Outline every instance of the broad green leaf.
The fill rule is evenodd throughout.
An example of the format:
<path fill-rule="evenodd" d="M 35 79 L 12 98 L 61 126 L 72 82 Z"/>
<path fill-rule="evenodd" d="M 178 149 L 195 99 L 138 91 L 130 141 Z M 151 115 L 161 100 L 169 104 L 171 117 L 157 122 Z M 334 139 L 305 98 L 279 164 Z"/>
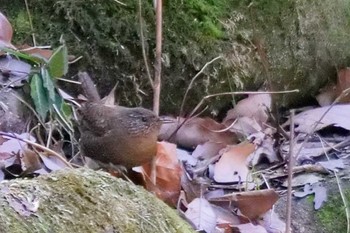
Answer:
<path fill-rule="evenodd" d="M 56 49 L 50 59 L 48 64 L 49 66 L 49 71 L 51 75 L 51 76 L 56 78 L 61 77 L 67 73 L 68 71 L 68 54 L 66 45 L 62 45 Z"/>
<path fill-rule="evenodd" d="M 34 102 L 35 108 L 37 112 L 43 120 L 45 119 L 50 107 L 49 104 L 45 89 L 44 90 L 42 78 L 38 74 L 34 74 L 31 79 L 30 85 L 31 91 L 31 96 Z"/>
<path fill-rule="evenodd" d="M 43 82 L 43 86 L 46 90 L 48 98 L 50 103 L 54 103 L 56 98 L 55 95 L 56 95 L 55 88 L 54 84 L 49 73 L 47 69 L 43 68 L 41 70 L 41 75 Z"/>

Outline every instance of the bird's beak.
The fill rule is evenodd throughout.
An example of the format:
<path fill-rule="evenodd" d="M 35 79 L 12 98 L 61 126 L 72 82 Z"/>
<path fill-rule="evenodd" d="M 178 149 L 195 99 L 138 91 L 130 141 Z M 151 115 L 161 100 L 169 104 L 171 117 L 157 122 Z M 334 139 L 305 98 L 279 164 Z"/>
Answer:
<path fill-rule="evenodd" d="M 175 123 L 177 122 L 177 120 L 171 117 L 167 116 L 161 116 L 160 115 L 159 120 L 162 124 L 166 124 Z"/>

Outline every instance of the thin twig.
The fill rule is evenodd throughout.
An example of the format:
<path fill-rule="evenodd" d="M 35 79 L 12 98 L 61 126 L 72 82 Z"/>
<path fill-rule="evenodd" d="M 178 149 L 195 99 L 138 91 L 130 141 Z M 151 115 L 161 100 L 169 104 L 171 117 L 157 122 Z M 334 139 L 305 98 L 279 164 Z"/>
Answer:
<path fill-rule="evenodd" d="M 73 168 L 71 164 L 64 159 L 60 154 L 52 150 L 51 149 L 34 142 L 31 141 L 27 139 L 20 138 L 15 135 L 10 133 L 0 132 L 0 135 L 5 136 L 19 140 L 24 142 L 30 145 L 40 149 L 48 153 L 57 157 L 66 165 L 70 168 Z"/>
<path fill-rule="evenodd" d="M 220 56 L 213 58 L 213 59 L 205 64 L 202 68 L 192 79 L 186 91 L 180 108 L 180 112 L 179 115 L 180 117 L 183 116 L 183 110 L 186 99 L 190 89 L 192 88 L 193 84 L 197 77 L 199 77 L 200 74 L 204 72 L 203 71 L 207 68 L 206 67 L 214 62 L 219 59 L 223 57 L 221 56 Z"/>
<path fill-rule="evenodd" d="M 156 13 L 156 54 L 155 71 L 155 75 L 153 85 L 153 110 L 157 116 L 158 114 L 159 116 L 160 99 L 161 85 L 161 81 L 162 59 L 162 4 L 162 0 L 157 0 Z"/>
<path fill-rule="evenodd" d="M 321 122 L 322 120 L 326 115 L 339 101 L 340 100 L 350 92 L 350 88 L 348 88 L 344 90 L 328 108 L 323 114 L 320 118 L 313 126 L 310 132 L 309 131 L 305 137 L 304 141 L 302 142 L 298 151 L 296 154 L 296 159 L 298 159 L 300 153 L 303 148 L 303 146 L 307 143 L 310 138 L 310 137 L 315 131 L 317 127 Z"/>
<path fill-rule="evenodd" d="M 153 81 L 151 76 L 150 69 L 148 63 L 147 57 L 145 49 L 145 41 L 143 31 L 143 25 L 142 8 L 142 2 L 143 1 L 139 0 L 139 16 L 140 32 L 140 36 L 142 49 L 142 53 L 145 65 L 147 76 L 151 86 L 152 86 L 153 89 Z"/>
<path fill-rule="evenodd" d="M 285 233 L 290 233 L 291 231 L 291 223 L 292 203 L 292 178 L 293 174 L 294 158 L 293 150 L 294 148 L 294 119 L 295 111 L 293 108 L 290 113 L 291 113 L 290 120 L 291 118 L 290 138 L 290 149 L 289 154 L 288 173 L 288 182 L 287 205 L 286 228 Z"/>
<path fill-rule="evenodd" d="M 34 47 L 36 47 L 36 42 L 34 30 L 31 16 L 27 0 L 24 0 L 25 2 L 26 9 L 28 16 L 30 27 L 32 32 L 32 36 L 33 42 Z"/>
<path fill-rule="evenodd" d="M 261 91 L 253 92 L 226 92 L 214 94 L 208 95 L 202 98 L 202 99 L 192 111 L 190 115 L 190 116 L 194 115 L 194 114 L 198 109 L 204 102 L 206 100 L 214 97 L 226 95 L 233 95 L 250 94 L 283 94 L 290 93 L 299 92 L 299 89 L 293 89 L 295 90 L 279 91 L 275 91 L 265 92 Z"/>

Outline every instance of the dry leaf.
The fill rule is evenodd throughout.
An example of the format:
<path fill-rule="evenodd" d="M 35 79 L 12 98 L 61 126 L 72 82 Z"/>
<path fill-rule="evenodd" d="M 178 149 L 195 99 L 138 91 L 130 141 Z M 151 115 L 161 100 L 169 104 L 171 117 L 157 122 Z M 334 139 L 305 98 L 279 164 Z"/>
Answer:
<path fill-rule="evenodd" d="M 203 230 L 206 232 L 210 233 L 214 232 L 217 217 L 214 210 L 213 210 L 212 206 L 206 199 L 202 198 L 196 198 L 188 205 L 188 209 L 185 213 L 186 218 L 194 225 L 197 230 Z"/>
<path fill-rule="evenodd" d="M 49 49 L 44 49 L 36 47 L 32 47 L 26 44 L 18 46 L 18 50 L 20 50 L 20 52 L 34 56 L 34 57 L 43 58 L 48 61 L 51 57 L 53 53 L 53 51 Z"/>
<path fill-rule="evenodd" d="M 226 147 L 227 145 L 223 143 L 209 142 L 207 142 L 203 144 L 197 146 L 195 150 L 193 151 L 192 156 L 198 159 L 205 160 L 207 160 L 219 154 L 219 151 Z"/>
<path fill-rule="evenodd" d="M 254 133 L 256 133 L 262 131 L 262 128 L 257 122 L 254 118 L 244 116 L 242 117 L 238 117 L 232 124 L 231 120 L 229 120 L 225 122 L 224 123 L 226 127 L 230 127 L 230 131 L 234 132 L 238 135 L 244 138 Z"/>
<path fill-rule="evenodd" d="M 42 168 L 42 166 L 39 157 L 37 153 L 29 149 L 24 149 L 21 155 L 20 156 L 22 170 L 25 171 L 26 174 L 30 174 Z"/>
<path fill-rule="evenodd" d="M 323 186 L 321 182 L 318 182 L 311 185 L 309 184 L 305 184 L 303 192 L 297 191 L 292 194 L 296 197 L 301 198 L 311 194 L 315 194 L 314 203 L 314 207 L 317 211 L 323 204 L 323 203 L 327 201 L 327 189 Z"/>
<path fill-rule="evenodd" d="M 163 124 L 160 131 L 159 138 L 163 140 L 174 142 L 179 146 L 192 149 L 199 145 L 209 141 L 210 142 L 223 143 L 227 145 L 236 143 L 237 139 L 235 134 L 226 130 L 224 125 L 217 122 L 212 119 L 208 118 L 202 118 L 196 117 L 186 121 L 172 138 L 171 137 L 178 127 L 185 119 L 184 118 L 178 119 L 180 120 L 172 119 L 174 123 Z M 222 132 L 217 132 L 221 130 L 225 130 Z"/>
<path fill-rule="evenodd" d="M 240 101 L 237 104 L 234 108 L 228 111 L 227 115 L 223 121 L 225 125 L 230 125 L 235 120 L 240 117 L 247 117 L 255 120 L 261 127 L 264 122 L 265 124 L 268 119 L 268 117 L 267 110 L 268 112 L 270 108 L 271 110 L 271 104 L 272 100 L 270 94 L 251 94 L 247 98 Z"/>
<path fill-rule="evenodd" d="M 0 48 L 2 47 L 6 47 L 10 48 L 15 49 L 15 48 L 11 43 L 13 32 L 12 26 L 11 25 L 5 16 L 0 12 Z"/>
<path fill-rule="evenodd" d="M 62 161 L 55 156 L 51 155 L 47 155 L 42 153 L 39 153 L 39 155 L 42 160 L 44 164 L 49 170 L 53 171 L 60 170 L 68 167 L 67 166 L 63 161 Z"/>
<path fill-rule="evenodd" d="M 285 231 L 286 225 L 277 215 L 273 210 L 270 210 L 264 214 L 262 222 L 260 219 L 259 223 L 263 226 L 264 226 L 268 233 L 284 233 Z"/>
<path fill-rule="evenodd" d="M 262 159 L 263 158 L 267 158 L 270 163 L 276 162 L 279 161 L 277 154 L 274 148 L 274 139 L 272 135 L 269 135 L 262 132 L 257 133 L 253 134 L 248 138 L 249 141 L 249 138 L 254 138 L 253 142 L 256 146 L 256 150 L 249 156 L 247 160 L 249 165 L 254 166 L 258 164 Z"/>
<path fill-rule="evenodd" d="M 279 197 L 277 193 L 272 189 L 268 189 L 264 190 L 260 190 L 228 194 L 221 197 L 215 198 L 208 200 L 213 203 L 218 203 L 223 202 L 229 205 L 231 203 L 239 209 L 243 215 L 251 220 L 254 220 L 261 216 L 269 210 L 270 210 L 275 203 Z"/>
<path fill-rule="evenodd" d="M 32 66 L 27 63 L 20 60 L 15 59 L 10 56 L 2 56 L 4 57 L 0 57 L 0 84 L 4 86 L 8 85 L 12 87 L 17 86 L 23 86 L 23 85 L 22 81 L 28 79 Z"/>
<path fill-rule="evenodd" d="M 268 233 L 265 228 L 259 225 L 254 225 L 251 223 L 247 223 L 245 224 L 240 224 L 233 227 L 240 231 L 238 231 L 236 232 L 242 233 Z M 233 231 L 235 232 L 237 231 Z"/>
<path fill-rule="evenodd" d="M 255 147 L 253 144 L 244 142 L 240 144 L 232 146 L 227 147 L 227 150 L 224 151 L 223 154 L 219 160 L 215 165 L 214 174 L 214 180 L 220 183 L 243 182 L 247 182 L 245 181 L 251 182 L 251 175 L 249 174 L 249 170 L 247 166 L 247 159 L 249 155 L 255 151 Z"/>
<path fill-rule="evenodd" d="M 318 174 L 314 173 L 309 173 L 307 174 L 298 174 L 293 177 L 292 182 L 292 187 L 305 186 L 303 185 L 309 184 L 313 184 L 323 180 L 325 179 L 321 177 Z M 282 185 L 282 186 L 287 187 L 288 187 L 288 182 L 286 179 Z"/>
<path fill-rule="evenodd" d="M 8 140 L 1 144 L 0 147 L 0 153 L 17 154 L 21 154 L 23 151 L 23 149 L 27 148 L 27 144 L 24 142 L 18 139 L 13 138 L 4 136 L 5 139 L 9 139 Z M 31 140 L 29 141 L 35 142 L 35 138 L 33 137 L 29 134 L 28 133 L 18 134 L 13 133 L 13 135 L 19 138 L 24 139 Z"/>
<path fill-rule="evenodd" d="M 150 178 L 151 168 L 149 164 L 142 166 L 143 168 L 145 180 L 146 189 L 150 191 L 155 192 L 158 197 L 170 205 L 175 206 L 178 200 L 180 194 L 181 186 L 181 180 L 182 170 L 176 154 L 176 145 L 171 143 L 163 142 L 158 142 L 157 154 L 155 158 L 156 164 L 156 185 L 151 182 Z"/>
<path fill-rule="evenodd" d="M 350 104 L 344 104 L 342 105 L 337 105 L 330 107 L 322 107 L 309 110 L 303 112 L 298 114 L 294 118 L 294 122 L 296 126 L 295 128 L 295 132 L 311 133 L 312 130 L 315 126 L 315 131 L 322 129 L 328 126 L 334 126 L 343 128 L 350 131 Z M 290 124 L 290 120 L 283 125 L 285 126 Z"/>

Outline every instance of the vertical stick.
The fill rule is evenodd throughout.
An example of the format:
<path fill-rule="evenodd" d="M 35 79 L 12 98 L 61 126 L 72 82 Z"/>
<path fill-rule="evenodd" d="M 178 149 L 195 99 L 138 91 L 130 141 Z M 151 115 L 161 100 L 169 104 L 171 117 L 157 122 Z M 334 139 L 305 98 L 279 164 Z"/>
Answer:
<path fill-rule="evenodd" d="M 162 0 L 155 0 L 156 2 L 156 53 L 155 72 L 155 76 L 153 84 L 153 110 L 157 116 L 158 114 L 159 116 L 160 97 L 161 85 L 161 69 L 162 61 L 161 63 L 162 47 Z M 151 173 L 150 178 L 152 182 L 156 185 L 156 162 L 154 157 L 151 163 Z"/>
<path fill-rule="evenodd" d="M 162 45 L 162 0 L 157 0 L 156 9 L 156 53 L 155 72 L 155 76 L 153 88 L 154 95 L 153 96 L 153 110 L 158 116 L 159 114 L 160 97 L 161 85 L 161 65 Z"/>
<path fill-rule="evenodd" d="M 291 231 L 291 223 L 292 203 L 292 176 L 293 176 L 292 172 L 294 164 L 294 155 L 293 151 L 294 147 L 294 118 L 295 112 L 293 108 L 290 112 L 290 144 L 289 153 L 288 172 L 288 181 L 287 200 L 287 215 L 286 220 L 287 218 L 286 224 L 286 228 L 285 233 L 290 233 Z"/>

